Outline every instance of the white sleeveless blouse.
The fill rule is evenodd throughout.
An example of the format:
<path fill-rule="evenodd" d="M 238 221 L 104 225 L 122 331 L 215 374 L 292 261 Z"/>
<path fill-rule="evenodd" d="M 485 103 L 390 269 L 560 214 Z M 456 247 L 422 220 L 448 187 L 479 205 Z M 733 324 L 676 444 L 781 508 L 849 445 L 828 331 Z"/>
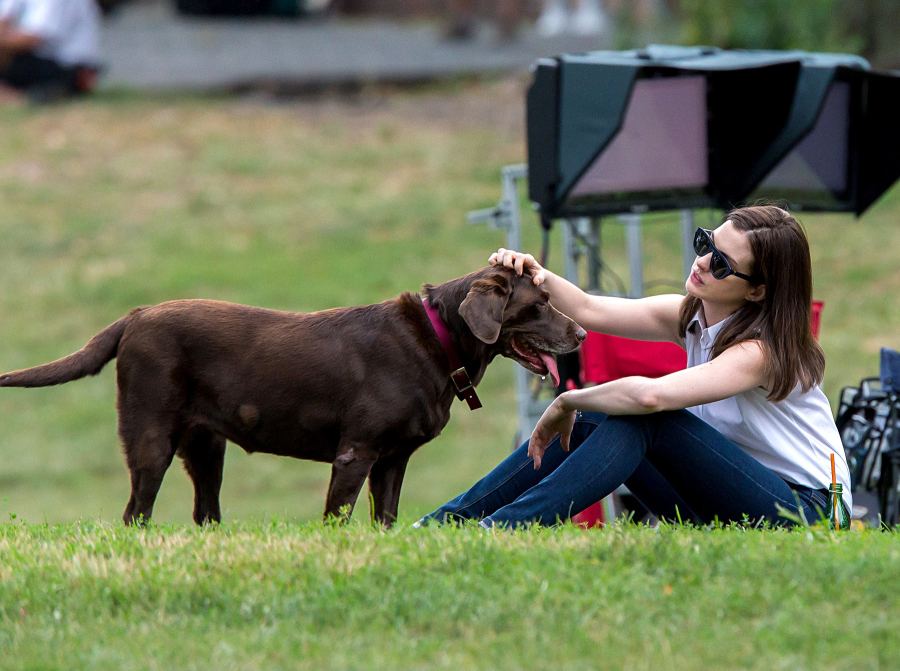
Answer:
<path fill-rule="evenodd" d="M 723 400 L 687 408 L 692 413 L 712 426 L 762 464 L 788 482 L 816 489 L 827 489 L 831 481 L 830 455 L 835 454 L 836 479 L 843 487 L 843 497 L 848 509 L 852 510 L 849 470 L 843 448 L 827 397 L 818 384 L 804 393 L 798 384 L 788 397 L 778 402 L 769 401 L 765 389 L 756 388 Z M 699 312 L 688 326 L 685 338 L 688 368 L 707 362 L 717 335 L 730 319 L 726 319 L 708 328 Z"/>

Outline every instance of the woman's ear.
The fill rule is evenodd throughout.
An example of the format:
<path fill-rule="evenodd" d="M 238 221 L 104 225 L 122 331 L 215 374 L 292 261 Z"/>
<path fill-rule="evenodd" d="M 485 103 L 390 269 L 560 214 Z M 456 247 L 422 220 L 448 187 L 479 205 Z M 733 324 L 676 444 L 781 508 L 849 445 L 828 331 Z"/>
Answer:
<path fill-rule="evenodd" d="M 765 299 L 766 288 L 766 284 L 758 284 L 750 287 L 745 296 L 746 300 L 753 302 L 761 302 Z"/>

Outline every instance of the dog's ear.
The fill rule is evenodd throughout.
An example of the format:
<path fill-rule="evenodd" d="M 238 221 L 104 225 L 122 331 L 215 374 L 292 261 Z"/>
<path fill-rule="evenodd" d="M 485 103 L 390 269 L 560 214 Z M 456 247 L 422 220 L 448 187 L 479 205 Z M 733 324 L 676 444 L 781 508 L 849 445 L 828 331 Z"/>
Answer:
<path fill-rule="evenodd" d="M 494 344 L 498 339 L 502 323 L 503 313 L 509 299 L 511 291 L 511 284 L 508 276 L 503 273 L 497 273 L 475 281 L 472 285 L 466 297 L 459 306 L 459 313 L 474 335 L 480 340 L 488 344 Z"/>

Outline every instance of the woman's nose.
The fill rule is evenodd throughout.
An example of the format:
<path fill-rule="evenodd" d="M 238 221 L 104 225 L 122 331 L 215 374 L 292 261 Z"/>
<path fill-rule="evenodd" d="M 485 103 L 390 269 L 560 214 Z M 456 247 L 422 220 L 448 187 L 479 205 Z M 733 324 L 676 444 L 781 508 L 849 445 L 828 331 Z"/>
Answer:
<path fill-rule="evenodd" d="M 709 268 L 709 264 L 711 257 L 712 252 L 708 252 L 708 253 L 702 256 L 697 257 L 696 265 L 702 270 L 707 271 Z"/>

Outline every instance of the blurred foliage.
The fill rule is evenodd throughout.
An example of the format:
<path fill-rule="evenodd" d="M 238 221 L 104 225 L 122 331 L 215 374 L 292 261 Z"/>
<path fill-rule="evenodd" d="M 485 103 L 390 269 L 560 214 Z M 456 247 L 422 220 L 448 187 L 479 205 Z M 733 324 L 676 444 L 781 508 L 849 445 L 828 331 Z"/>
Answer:
<path fill-rule="evenodd" d="M 869 59 L 873 66 L 887 68 L 900 66 L 900 49 L 896 35 L 896 27 L 900 21 L 900 2 L 895 0 L 738 0 L 681 0 L 671 6 L 676 16 L 682 43 L 707 44 L 724 48 L 774 49 L 802 49 L 812 51 L 857 53 Z"/>
<path fill-rule="evenodd" d="M 817 50 L 828 50 L 827 45 L 834 45 L 833 50 L 846 48 L 841 31 L 833 19 L 842 2 L 841 0 L 795 0 L 788 2 L 781 0 L 728 0 L 712 3 L 705 0 L 682 0 L 680 12 L 683 20 L 682 30 L 688 40 L 703 43 L 709 43 L 726 48 L 756 48 L 779 49 L 810 48 L 813 44 Z"/>

